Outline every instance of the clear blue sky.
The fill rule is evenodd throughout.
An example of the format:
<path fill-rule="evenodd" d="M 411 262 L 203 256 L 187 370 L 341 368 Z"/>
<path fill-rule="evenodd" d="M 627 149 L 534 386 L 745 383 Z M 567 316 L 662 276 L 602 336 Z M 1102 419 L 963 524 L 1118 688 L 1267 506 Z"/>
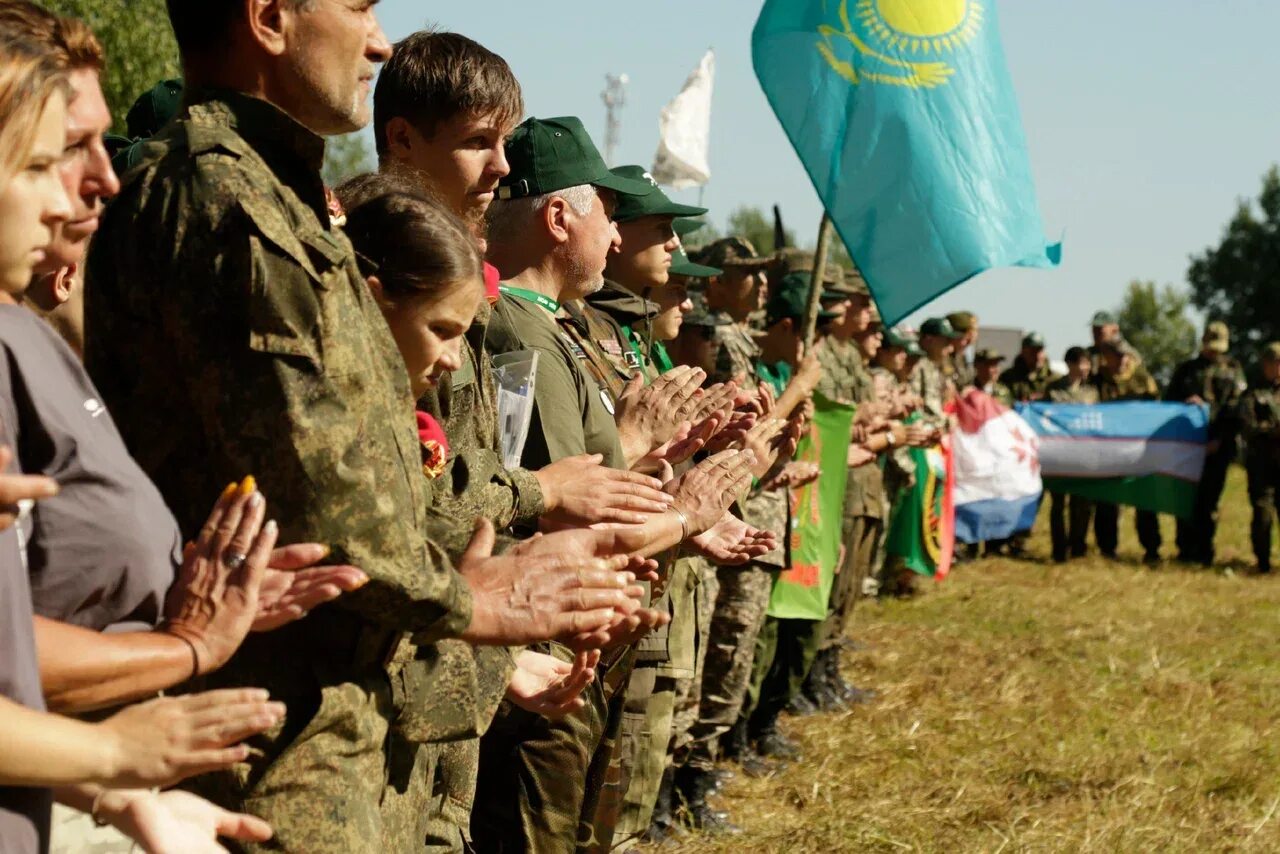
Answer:
<path fill-rule="evenodd" d="M 1272 0 L 1108 0 L 1001 0 L 998 5 L 1003 39 L 1028 134 L 1043 219 L 1052 238 L 1065 233 L 1065 263 L 1056 271 L 997 270 L 977 277 L 929 307 L 927 314 L 969 307 L 988 324 L 1040 329 L 1055 359 L 1070 344 L 1086 342 L 1092 311 L 1116 306 L 1133 277 L 1184 286 L 1188 257 L 1218 239 L 1240 196 L 1255 196 L 1264 170 L 1280 158 L 1280 53 L 1274 43 L 1280 28 L 1280 4 Z M 781 206 L 787 226 L 812 243 L 821 212 L 816 195 L 765 101 L 750 66 L 750 33 L 762 0 L 647 0 L 633 3 L 566 0 L 550 3 L 510 0 L 383 0 L 377 9 L 389 35 L 396 39 L 428 24 L 466 34 L 505 56 L 521 79 L 530 115 L 579 115 L 602 144 L 604 74 L 624 71 L 632 78 L 623 120 L 620 162 L 651 164 L 657 141 L 658 114 L 709 46 L 718 52 L 718 77 L 713 108 L 711 180 L 704 200 L 718 224 L 738 205 Z"/>

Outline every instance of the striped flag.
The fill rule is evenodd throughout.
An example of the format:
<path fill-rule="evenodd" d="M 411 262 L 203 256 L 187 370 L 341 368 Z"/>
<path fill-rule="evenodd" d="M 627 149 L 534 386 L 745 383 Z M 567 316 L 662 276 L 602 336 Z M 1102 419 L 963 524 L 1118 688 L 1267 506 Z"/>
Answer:
<path fill-rule="evenodd" d="M 1036 403 L 1020 405 L 1018 411 L 1039 436 L 1040 461 L 1046 489 L 1079 495 L 1091 499 L 1190 518 L 1204 463 L 1208 429 L 1208 411 L 1204 406 L 1178 403 L 1135 401 L 1093 405 Z"/>
<path fill-rule="evenodd" d="M 955 527 L 957 540 L 969 543 L 1005 539 L 1020 531 L 1030 530 L 1035 520 L 1042 492 L 1037 435 L 1022 418 L 977 388 L 971 388 L 956 404 L 957 427 L 952 433 L 955 464 Z"/>

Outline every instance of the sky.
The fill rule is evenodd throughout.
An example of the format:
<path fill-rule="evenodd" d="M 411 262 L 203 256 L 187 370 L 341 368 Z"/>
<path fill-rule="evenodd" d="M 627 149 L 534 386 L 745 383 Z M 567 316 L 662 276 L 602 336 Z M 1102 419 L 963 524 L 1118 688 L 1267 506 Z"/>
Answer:
<path fill-rule="evenodd" d="M 1241 198 L 1256 196 L 1264 172 L 1280 158 L 1280 111 L 1278 107 L 1280 4 L 1272 0 L 1072 0 L 1000 0 L 997 5 L 1003 42 L 1022 113 L 1047 237 L 1064 240 L 1064 261 L 1057 270 L 993 270 L 968 281 L 909 320 L 965 308 L 976 312 L 985 324 L 1041 331 L 1055 359 L 1071 344 L 1088 343 L 1088 320 L 1097 309 L 1118 307 L 1128 282 L 1136 278 L 1184 288 L 1189 257 L 1216 243 Z M 770 109 L 751 69 L 750 34 L 763 0 L 645 0 L 638 2 L 491 0 L 463 3 L 434 0 L 382 0 L 377 13 L 393 40 L 430 24 L 470 36 L 506 58 L 520 80 L 531 116 L 578 115 L 603 146 L 605 74 L 627 73 L 629 80 L 618 163 L 653 163 L 660 110 L 677 92 L 708 46 L 718 53 L 711 142 L 712 178 L 702 198 L 717 226 L 738 206 L 781 207 L 786 225 L 802 243 L 813 244 L 822 212 L 820 201 Z M 671 194 L 683 202 L 698 203 L 698 190 Z"/>

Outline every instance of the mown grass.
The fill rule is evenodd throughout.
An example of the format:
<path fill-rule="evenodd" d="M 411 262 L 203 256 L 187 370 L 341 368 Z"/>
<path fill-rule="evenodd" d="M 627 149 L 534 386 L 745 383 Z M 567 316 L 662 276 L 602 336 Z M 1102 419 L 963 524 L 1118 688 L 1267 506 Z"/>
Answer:
<path fill-rule="evenodd" d="M 863 649 L 848 656 L 847 677 L 879 694 L 873 703 L 845 713 L 784 721 L 785 730 L 801 743 L 806 759 L 767 781 L 736 777 L 717 800 L 748 833 L 731 839 L 692 835 L 678 850 L 691 852 L 968 851 L 1280 851 L 1280 579 L 1249 575 L 1249 506 L 1238 470 L 1223 501 L 1219 553 L 1227 568 L 1210 572 L 1169 563 L 1155 570 L 1141 566 L 1130 510 L 1123 513 L 1120 561 L 1091 558 L 1060 566 L 1048 562 L 1047 519 L 1040 519 L 1028 562 L 995 559 L 961 566 L 944 585 L 927 584 L 915 600 L 859 604 L 853 634 Z M 1173 522 L 1166 519 L 1166 555 L 1173 552 Z"/>

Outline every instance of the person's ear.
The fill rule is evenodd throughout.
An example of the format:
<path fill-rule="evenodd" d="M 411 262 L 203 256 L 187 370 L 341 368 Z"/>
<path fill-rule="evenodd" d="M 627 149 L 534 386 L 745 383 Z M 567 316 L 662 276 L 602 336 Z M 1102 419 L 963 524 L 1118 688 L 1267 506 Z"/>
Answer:
<path fill-rule="evenodd" d="M 560 245 L 568 243 L 571 237 L 571 207 L 563 198 L 553 197 L 543 209 L 542 214 L 543 225 L 552 241 Z"/>
<path fill-rule="evenodd" d="M 405 118 L 398 116 L 391 118 L 385 125 L 384 132 L 388 154 L 395 160 L 410 161 L 414 147 L 423 139 L 416 128 Z"/>
<path fill-rule="evenodd" d="M 77 282 L 78 264 L 71 264 L 53 276 L 51 284 L 51 295 L 54 305 L 62 305 L 71 300 L 74 295 Z"/>
<path fill-rule="evenodd" d="M 386 304 L 384 289 L 379 277 L 375 275 L 366 277 L 366 282 L 375 301 L 380 306 L 385 306 Z"/>
<path fill-rule="evenodd" d="M 264 50 L 275 57 L 285 54 L 287 42 L 288 16 L 295 14 L 287 0 L 245 0 L 245 23 L 254 41 Z"/>

